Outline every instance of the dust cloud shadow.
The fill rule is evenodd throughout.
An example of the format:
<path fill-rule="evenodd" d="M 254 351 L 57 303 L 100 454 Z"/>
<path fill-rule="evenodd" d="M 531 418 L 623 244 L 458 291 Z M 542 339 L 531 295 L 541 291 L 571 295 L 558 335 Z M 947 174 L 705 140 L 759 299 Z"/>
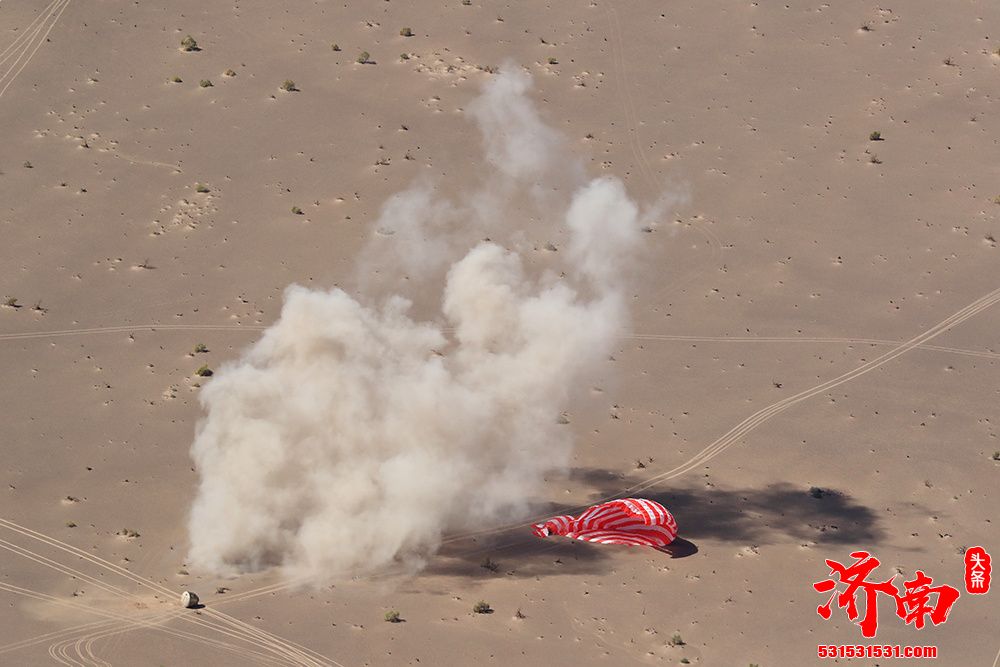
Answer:
<path fill-rule="evenodd" d="M 765 544 L 791 540 L 815 542 L 819 544 L 854 544 L 875 545 L 886 536 L 875 510 L 856 501 L 844 490 L 812 487 L 784 482 L 773 483 L 761 488 L 728 488 L 715 485 L 693 485 L 689 482 L 666 489 L 642 492 L 638 495 L 661 503 L 673 513 L 678 522 L 680 535 L 692 539 L 709 539 L 730 542 Z M 626 475 L 615 475 L 599 469 L 575 469 L 569 479 L 583 481 L 596 490 L 593 494 L 594 502 L 628 487 L 642 483 L 643 479 Z"/>
<path fill-rule="evenodd" d="M 506 576 L 527 577 L 606 572 L 610 567 L 611 558 L 623 550 L 648 558 L 657 550 L 663 558 L 680 559 L 698 554 L 697 541 L 705 539 L 740 545 L 761 545 L 792 541 L 834 545 L 877 545 L 885 536 L 878 517 L 872 509 L 855 501 L 843 490 L 809 487 L 781 481 L 762 488 L 724 488 L 719 486 L 693 485 L 689 482 L 669 489 L 635 494 L 661 503 L 675 515 L 680 529 L 678 537 L 672 544 L 660 549 L 594 544 L 553 536 L 543 539 L 533 536 L 528 524 L 508 528 L 493 535 L 462 540 L 445 546 L 429 564 L 425 573 L 483 578 Z M 592 502 L 596 503 L 644 480 L 600 469 L 578 468 L 570 473 L 569 480 L 590 487 Z M 580 507 L 557 503 L 539 504 L 537 513 L 551 515 L 579 513 Z"/>

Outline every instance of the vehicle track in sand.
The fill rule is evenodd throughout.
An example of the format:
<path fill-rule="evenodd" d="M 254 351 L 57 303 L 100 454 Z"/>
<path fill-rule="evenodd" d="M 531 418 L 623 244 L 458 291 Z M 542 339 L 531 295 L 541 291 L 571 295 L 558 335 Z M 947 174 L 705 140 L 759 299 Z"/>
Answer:
<path fill-rule="evenodd" d="M 19 75 L 25 68 L 45 42 L 72 0 L 53 0 L 24 30 L 13 42 L 0 53 L 0 67 L 11 60 L 8 69 L 0 75 L 0 99 L 4 95 Z"/>
<path fill-rule="evenodd" d="M 633 333 L 619 334 L 618 339 L 642 341 L 728 343 L 798 343 L 888 346 L 898 346 L 904 342 L 881 339 L 846 337 L 764 337 L 742 336 L 703 336 Z M 0 341 L 25 340 L 96 334 L 172 331 L 236 331 L 259 332 L 267 329 L 268 325 L 211 325 L 144 324 L 140 325 L 123 325 L 31 332 L 0 334 Z M 999 352 L 971 350 L 956 347 L 924 344 L 916 346 L 918 349 L 991 359 L 1000 359 Z"/>
<path fill-rule="evenodd" d="M 820 384 L 774 403 L 748 417 L 711 443 L 687 461 L 664 473 L 648 478 L 639 484 L 628 487 L 615 494 L 595 500 L 590 504 L 604 502 L 639 492 L 684 474 L 721 454 L 762 424 L 793 406 L 806 400 L 864 375 L 915 349 L 922 347 L 930 341 L 1000 302 L 1000 288 L 980 298 L 914 337 L 902 343 L 869 339 L 814 339 L 808 342 L 821 343 L 832 341 L 871 344 L 892 345 L 893 349 L 858 367 Z M 225 600 L 213 601 L 213 605 L 227 604 L 288 590 L 302 585 L 309 580 L 305 577 L 296 577 L 228 596 Z M 546 518 L 547 514 L 487 530 L 458 533 L 441 540 L 441 545 L 522 529 Z M 494 552 L 529 542 L 531 538 L 522 538 L 500 545 L 480 546 L 457 555 L 467 556 L 483 552 Z M 651 338 L 637 338 L 653 340 L 680 340 L 685 341 L 706 339 L 713 342 L 733 341 L 725 337 L 688 337 L 662 336 L 653 334 Z M 387 577 L 402 574 L 402 570 L 389 570 L 376 576 Z M 933 350 L 953 352 L 958 349 L 933 346 Z M 783 338 L 772 338 L 767 342 L 788 342 Z M 570 513 L 584 509 L 588 505 L 565 511 Z M 975 353 L 988 355 L 994 359 L 994 353 Z M 794 338 L 799 342 L 806 339 Z"/>
<path fill-rule="evenodd" d="M 624 38 L 617 10 L 611 0 L 605 0 L 605 11 L 612 36 L 610 40 L 615 74 L 614 78 L 624 114 L 629 147 L 635 160 L 636 167 L 653 192 L 663 192 L 664 184 L 657 175 L 648 158 L 639 138 L 640 124 L 631 90 L 624 52 Z M 709 263 L 715 262 L 721 258 L 724 246 L 718 236 L 704 225 L 686 223 L 688 227 L 693 229 L 705 238 L 712 251 Z M 693 283 L 704 270 L 704 266 L 699 266 L 684 276 L 675 278 L 663 294 L 676 292 Z"/>
<path fill-rule="evenodd" d="M 257 628 L 222 613 L 211 610 L 200 615 L 180 610 L 173 610 L 166 615 L 166 620 L 180 619 L 260 648 L 268 653 L 256 652 L 266 660 L 277 658 L 284 663 L 306 667 L 342 666 L 337 662 L 299 645 Z M 114 627 L 84 625 L 80 629 L 92 630 L 81 636 L 75 635 L 57 642 L 50 647 L 50 654 L 69 661 L 63 664 L 78 664 L 74 660 L 87 665 L 97 640 L 134 629 L 149 628 L 201 642 L 230 650 L 247 651 L 248 649 L 182 631 L 165 628 L 157 624 L 126 616 Z M 110 573 L 124 578 L 171 599 L 176 593 L 168 588 L 76 547 L 0 517 L 0 526 L 18 535 L 38 541 L 95 565 Z M 133 601 L 143 601 L 132 593 L 52 559 L 21 545 L 0 539 L 0 547 L 100 589 L 114 596 Z M 0 648 L 0 653 L 20 649 L 42 640 L 34 638 Z M 109 615 L 107 611 L 63 600 L 63 602 L 100 615 Z M 39 593 L 51 602 L 59 598 Z M 71 648 L 76 652 L 76 659 L 68 654 Z M 53 638 L 51 633 L 42 637 Z M 89 664 L 101 664 L 92 660 Z"/>
<path fill-rule="evenodd" d="M 640 492 L 684 474 L 716 457 L 740 441 L 756 428 L 794 405 L 858 378 L 913 350 L 1000 302 L 1000 289 L 996 289 L 968 305 L 937 324 L 876 358 L 836 377 L 778 401 L 752 414 L 683 463 L 668 471 L 648 478 L 642 482 L 628 487 L 614 494 L 594 500 L 591 504 L 605 502 Z M 510 524 L 489 530 L 460 533 L 442 540 L 442 545 L 474 537 L 498 534 L 518 528 L 523 528 L 546 518 L 545 514 L 514 524 Z M 571 513 L 585 509 L 589 504 L 565 511 Z"/>

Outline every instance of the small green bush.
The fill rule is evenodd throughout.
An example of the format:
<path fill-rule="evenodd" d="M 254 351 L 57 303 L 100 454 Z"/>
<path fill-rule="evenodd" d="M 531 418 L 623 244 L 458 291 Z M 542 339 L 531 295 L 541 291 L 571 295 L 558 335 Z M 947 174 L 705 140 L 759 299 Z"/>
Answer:
<path fill-rule="evenodd" d="M 214 373 L 207 364 L 201 366 L 195 371 L 195 375 L 202 377 L 211 377 Z"/>
<path fill-rule="evenodd" d="M 199 87 L 204 88 L 213 87 L 214 84 L 210 80 L 206 79 L 204 79 L 199 82 Z"/>
<path fill-rule="evenodd" d="M 402 620 L 398 611 L 394 610 L 390 610 L 385 613 L 384 618 L 386 622 L 394 623 L 398 623 Z"/>
<path fill-rule="evenodd" d="M 1000 461 L 1000 451 L 995 451 L 992 457 L 993 461 Z"/>
<path fill-rule="evenodd" d="M 481 614 L 485 614 L 492 613 L 493 609 L 491 607 L 488 602 L 480 600 L 473 607 L 474 613 Z"/>
<path fill-rule="evenodd" d="M 410 59 L 410 55 L 409 54 L 404 52 L 405 53 L 400 54 L 400 60 L 402 61 L 406 61 Z"/>
<path fill-rule="evenodd" d="M 298 206 L 294 206 L 292 207 L 291 208 L 291 213 L 295 215 L 303 215 L 303 210 Z"/>
<path fill-rule="evenodd" d="M 207 346 L 203 343 L 198 343 L 194 349 L 194 353 L 207 353 L 209 350 Z"/>
<path fill-rule="evenodd" d="M 223 75 L 227 77 L 235 77 L 236 73 L 233 69 L 229 68 L 224 71 Z"/>
<path fill-rule="evenodd" d="M 869 136 L 869 140 L 872 141 L 881 141 L 882 139 L 881 133 L 878 131 L 872 131 Z"/>
<path fill-rule="evenodd" d="M 331 46 L 332 51 L 337 52 L 341 51 L 341 50 L 340 46 L 336 43 L 332 43 Z"/>
<path fill-rule="evenodd" d="M 682 646 L 686 644 L 679 633 L 674 633 L 668 642 L 670 646 Z"/>
<path fill-rule="evenodd" d="M 190 52 L 199 51 L 200 49 L 195 39 L 190 35 L 186 35 L 181 41 L 181 46 L 182 50 L 186 52 Z"/>
<path fill-rule="evenodd" d="M 481 564 L 481 567 L 491 572 L 495 573 L 499 571 L 500 567 L 499 563 L 496 562 L 487 556 Z"/>
<path fill-rule="evenodd" d="M 182 83 L 182 80 L 179 76 L 175 75 L 171 77 L 170 81 L 174 83 Z"/>
<path fill-rule="evenodd" d="M 362 51 L 357 58 L 357 63 L 362 64 L 368 64 L 370 61 L 370 54 L 366 51 Z"/>
<path fill-rule="evenodd" d="M 400 30 L 399 34 L 404 37 L 412 37 L 413 33 L 412 31 L 409 27 L 405 27 Z"/>
<path fill-rule="evenodd" d="M 298 90 L 294 81 L 287 78 L 281 85 L 281 89 L 287 92 L 294 92 Z"/>
<path fill-rule="evenodd" d="M 202 194 L 210 192 L 210 189 L 206 186 L 200 183 L 198 183 L 195 188 L 197 192 Z"/>
<path fill-rule="evenodd" d="M 559 63 L 558 62 L 557 58 L 553 57 L 548 57 L 547 61 L 549 65 L 556 65 Z"/>
<path fill-rule="evenodd" d="M 4 305 L 11 308 L 19 308 L 17 297 L 10 296 L 5 298 Z"/>
<path fill-rule="evenodd" d="M 70 521 L 65 524 L 67 528 L 73 528 L 77 527 L 77 524 L 75 522 L 71 521 Z"/>
<path fill-rule="evenodd" d="M 32 169 L 33 168 L 33 164 L 29 161 L 27 161 L 27 160 L 23 162 L 23 167 L 28 169 Z"/>

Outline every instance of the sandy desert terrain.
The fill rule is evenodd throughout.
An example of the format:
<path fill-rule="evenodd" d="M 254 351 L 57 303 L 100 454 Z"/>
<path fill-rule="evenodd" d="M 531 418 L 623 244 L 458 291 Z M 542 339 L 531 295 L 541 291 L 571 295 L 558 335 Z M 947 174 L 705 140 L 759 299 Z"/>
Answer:
<path fill-rule="evenodd" d="M 826 621 L 815 610 L 826 599 L 811 587 L 858 548 L 879 556 L 881 579 L 923 572 L 961 589 L 964 549 L 977 544 L 1000 555 L 997 490 L 1000 457 L 1000 5 L 995 2 L 679 2 L 305 1 L 293 3 L 1 0 L 0 22 L 0 402 L 6 415 L 0 442 L 0 662 L 7 665 L 443 665 L 622 665 L 791 666 L 817 664 L 816 644 L 871 644 L 840 608 Z M 529 73 L 527 98 L 587 176 L 620 178 L 632 199 L 647 205 L 669 191 L 672 207 L 647 226 L 627 294 L 630 320 L 561 415 L 574 443 L 566 468 L 546 475 L 527 515 L 472 531 L 451 531 L 423 569 L 397 568 L 303 585 L 271 567 L 230 577 L 191 566 L 188 518 L 202 478 L 190 454 L 204 391 L 278 318 L 287 285 L 351 290 L 373 267 L 361 262 L 387 198 L 428 177 L 442 196 L 459 197 L 490 173 L 470 108 L 499 68 Z M 531 536 L 529 520 L 621 494 L 653 498 L 672 510 L 691 549 L 673 554 Z M 915 630 L 882 601 L 877 644 L 938 646 L 936 665 L 997 667 L 1000 592 L 959 598 L 945 624 Z M 507 225 L 527 236 L 526 262 L 541 266 L 565 249 L 563 238 L 535 237 L 515 211 Z M 177 598 L 187 588 L 201 595 L 202 609 L 182 609 Z M 839 659 L 841 665 L 908 664 L 905 660 Z M 472 613 L 482 599 L 494 613 Z M 416 310 L 434 309 L 437 292 Z M 384 622 L 392 609 L 406 622 Z M 189 34 L 199 49 L 180 48 Z"/>

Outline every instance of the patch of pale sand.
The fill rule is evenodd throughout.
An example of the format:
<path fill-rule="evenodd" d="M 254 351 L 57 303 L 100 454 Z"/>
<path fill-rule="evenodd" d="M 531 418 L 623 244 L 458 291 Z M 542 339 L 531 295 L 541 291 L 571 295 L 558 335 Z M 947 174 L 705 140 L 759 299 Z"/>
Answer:
<path fill-rule="evenodd" d="M 565 415 L 578 440 L 573 472 L 550 483 L 549 500 L 572 507 L 670 472 L 751 415 L 871 361 L 892 348 L 824 339 L 908 340 L 1000 285 L 994 240 L 1000 232 L 989 145 L 1000 129 L 991 83 L 997 72 L 996 10 L 917 2 L 904 7 L 584 3 L 515 7 L 303 4 L 257 7 L 181 2 L 164 7 L 67 4 L 60 19 L 0 97 L 5 158 L 0 166 L 0 290 L 23 307 L 0 309 L 3 334 L 136 326 L 102 333 L 0 340 L 6 413 L 0 485 L 4 516 L 141 575 L 174 592 L 190 586 L 218 610 L 347 664 L 630 664 L 811 664 L 815 643 L 858 643 L 860 635 L 839 610 L 829 622 L 815 614 L 825 557 L 846 561 L 851 548 L 869 548 L 881 558 L 883 576 L 923 569 L 937 580 L 959 586 L 962 546 L 997 544 L 990 486 L 997 469 L 996 359 L 922 348 L 769 417 L 711 459 L 646 491 L 669 505 L 698 552 L 685 558 L 576 544 L 537 543 L 522 529 L 448 546 L 425 574 L 343 582 L 322 590 L 269 589 L 274 573 L 222 581 L 185 572 L 186 515 L 195 479 L 187 454 L 198 410 L 196 369 L 233 359 L 257 329 L 198 330 L 199 325 L 257 326 L 275 319 L 285 284 L 348 284 L 358 250 L 384 198 L 423 174 L 442 177 L 451 193 L 470 183 L 476 134 L 462 112 L 491 68 L 511 58 L 536 74 L 534 98 L 591 169 L 623 177 L 634 195 L 654 200 L 665 183 L 685 183 L 692 203 L 650 228 L 650 258 L 634 301 L 634 330 L 660 339 L 623 339 L 599 391 L 578 400 Z M 962 596 L 948 624 L 916 633 L 881 608 L 879 643 L 938 644 L 941 664 L 989 664 L 997 650 L 987 641 L 998 598 Z M 79 647 L 117 664 L 154 664 L 193 641 L 156 628 L 85 640 Z M 77 613 L 5 590 L 0 612 L 5 645 L 60 629 Z M 5 550 L 2 583 L 69 599 L 79 584 L 64 573 Z M 932 342 L 946 347 L 997 353 L 994 310 L 983 311 Z M 198 645 L 216 664 L 247 664 L 266 641 L 197 626 L 200 635 L 234 645 Z M 7 2 L 0 53 L 27 54 L 18 40 L 40 8 Z M 0 655 L 23 664 L 45 661 L 59 638 Z M 661 338 L 669 336 L 818 339 L 812 343 L 732 343 Z M 127 585 L 110 567 L 90 564 L 97 580 Z M 79 569 L 79 556 L 49 548 L 45 557 Z M 120 610 L 121 603 L 85 592 L 95 609 Z M 177 46 L 190 32 L 202 51 L 182 54 Z M 33 541 L 0 528 L 0 538 L 28 547 Z M 487 555 L 500 565 L 496 574 L 479 566 Z M 114 534 L 127 526 L 141 534 L 132 540 Z M 193 328 L 139 329 L 154 322 Z M 472 613 L 482 598 L 496 613 Z M 285 661 L 308 662 L 286 646 Z M 383 622 L 397 608 L 406 623 Z M 103 619 L 80 609 L 79 623 Z M 378 64 L 354 63 L 363 50 Z M 300 92 L 278 90 L 290 78 Z"/>

